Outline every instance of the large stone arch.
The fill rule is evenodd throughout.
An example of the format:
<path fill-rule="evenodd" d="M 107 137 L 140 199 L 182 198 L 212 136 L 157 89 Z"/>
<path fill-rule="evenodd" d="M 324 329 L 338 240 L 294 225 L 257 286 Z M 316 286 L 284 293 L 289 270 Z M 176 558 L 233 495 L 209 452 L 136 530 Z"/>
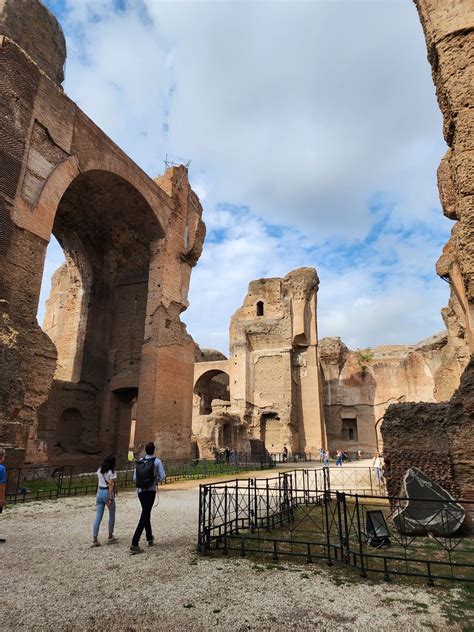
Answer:
<path fill-rule="evenodd" d="M 142 172 L 132 172 L 127 161 L 114 156 L 100 155 L 94 152 L 86 151 L 81 151 L 76 154 L 67 158 L 56 166 L 45 181 L 39 192 L 34 214 L 35 218 L 34 223 L 37 234 L 46 239 L 50 238 L 56 212 L 63 195 L 76 178 L 88 172 L 101 171 L 112 174 L 123 179 L 136 189 L 149 205 L 162 227 L 167 225 L 169 218 L 169 210 L 166 206 L 166 195 L 155 182 L 146 177 Z M 33 226 L 25 223 L 24 228 Z"/>
<path fill-rule="evenodd" d="M 47 195 L 49 204 L 58 204 L 47 217 L 48 227 L 60 242 L 66 254 L 66 264 L 56 274 L 62 275 L 60 301 L 49 300 L 45 323 L 52 326 L 44 329 L 56 346 L 58 357 L 52 390 L 41 412 L 48 417 L 49 430 L 43 435 L 39 426 L 38 439 L 48 441 L 51 427 L 60 426 L 59 410 L 76 408 L 86 400 L 91 411 L 86 423 L 90 432 L 81 438 L 81 450 L 96 452 L 108 446 L 120 457 L 126 458 L 131 421 L 129 400 L 123 394 L 132 390 L 137 395 L 147 309 L 149 274 L 158 259 L 164 233 L 156 214 L 141 193 L 123 175 L 101 169 L 88 169 L 77 173 L 67 186 L 55 191 L 55 196 Z M 63 446 L 54 451 L 55 443 L 51 450 L 59 457 Z M 96 419 L 91 419 L 92 411 L 97 415 Z M 63 177 L 61 185 L 68 181 Z"/>
<path fill-rule="evenodd" d="M 38 0 L 22 3 L 6 0 L 0 8 L 0 69 L 3 106 L 0 191 L 0 293 L 2 319 L 0 327 L 8 333 L 5 360 L 0 366 L 0 381 L 5 384 L 5 397 L 0 397 L 0 444 L 7 447 L 9 464 L 55 461 L 61 457 L 52 453 L 50 439 L 40 437 L 38 432 L 54 433 L 48 410 L 83 409 L 65 400 L 76 397 L 86 411 L 84 421 L 88 438 L 95 433 L 98 452 L 108 452 L 125 441 L 114 442 L 113 411 L 117 404 L 116 396 L 138 388 L 136 448 L 153 439 L 163 456 L 178 458 L 190 456 L 194 345 L 180 320 L 180 313 L 186 309 L 190 274 L 199 257 L 205 233 L 200 202 L 189 186 L 186 167 L 173 167 L 156 180 L 150 178 L 65 95 L 60 85 L 65 57 L 64 39 L 58 22 Z M 56 348 L 35 321 L 47 243 L 55 232 L 69 255 L 66 261 L 75 275 L 93 279 L 83 302 L 89 304 L 82 356 L 69 361 L 75 366 L 52 383 L 57 361 Z M 132 200 L 131 207 L 142 209 L 134 225 L 130 220 L 130 209 L 115 214 L 114 223 L 103 217 L 105 253 L 101 253 L 96 239 L 86 239 L 81 223 L 68 233 L 64 205 L 73 190 L 81 187 L 84 200 L 94 180 L 98 197 L 118 187 Z M 133 352 L 117 342 L 118 330 L 127 333 L 128 322 L 116 314 L 125 313 L 138 299 L 141 329 L 133 338 Z M 123 298 L 141 270 L 128 264 L 141 254 L 137 244 L 149 254 L 145 293 Z M 96 253 L 109 268 L 107 280 L 97 286 L 98 267 Z M 124 225 L 134 229 L 136 235 L 124 244 Z M 88 345 L 88 335 L 106 331 Z M 152 236 L 143 247 L 143 238 L 148 236 L 150 225 Z"/>

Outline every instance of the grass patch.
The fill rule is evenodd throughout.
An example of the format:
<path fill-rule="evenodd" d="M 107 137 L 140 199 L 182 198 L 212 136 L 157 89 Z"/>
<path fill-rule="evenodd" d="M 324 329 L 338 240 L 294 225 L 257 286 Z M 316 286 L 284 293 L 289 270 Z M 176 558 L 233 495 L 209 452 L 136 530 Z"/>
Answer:
<path fill-rule="evenodd" d="M 449 601 L 444 601 L 442 608 L 443 612 L 450 623 L 457 624 L 463 632 L 471 632 L 474 628 L 473 624 L 474 618 L 474 584 L 462 584 L 454 599 L 451 591 L 451 593 Z"/>
<path fill-rule="evenodd" d="M 421 581 L 427 581 L 429 561 L 431 575 L 449 576 L 452 568 L 445 563 L 452 563 L 457 580 L 474 579 L 474 569 L 461 565 L 474 563 L 474 538 L 472 533 L 465 531 L 457 538 L 445 539 L 428 535 L 414 537 L 400 534 L 391 523 L 391 509 L 387 504 L 373 503 L 360 506 L 358 518 L 355 504 L 347 502 L 345 518 L 343 506 L 338 507 L 335 499 L 328 507 L 327 517 L 323 504 L 301 505 L 285 514 L 275 515 L 275 523 L 272 529 L 255 529 L 253 533 L 249 531 L 240 531 L 239 536 L 228 536 L 228 542 L 236 554 L 243 548 L 247 557 L 258 558 L 271 557 L 276 561 L 317 562 L 328 563 L 326 523 L 329 524 L 330 553 L 332 563 L 352 569 L 352 577 L 361 572 L 361 551 L 365 573 L 378 581 L 382 578 L 383 572 L 387 569 L 390 579 L 398 582 L 403 576 L 415 584 L 420 582 L 415 575 L 422 575 Z M 370 546 L 364 534 L 366 511 L 383 510 L 390 533 L 391 547 L 379 549 Z M 362 527 L 359 537 L 357 517 Z M 442 581 L 435 578 L 435 583 Z"/>

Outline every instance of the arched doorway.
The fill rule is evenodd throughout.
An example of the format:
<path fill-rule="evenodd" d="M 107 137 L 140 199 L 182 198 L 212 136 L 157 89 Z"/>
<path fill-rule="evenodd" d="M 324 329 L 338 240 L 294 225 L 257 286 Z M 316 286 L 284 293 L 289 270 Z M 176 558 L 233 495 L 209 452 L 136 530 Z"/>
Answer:
<path fill-rule="evenodd" d="M 74 408 L 79 400 L 90 412 L 87 419 L 88 432 L 82 435 L 83 448 L 116 451 L 118 456 L 126 456 L 129 447 L 132 419 L 132 407 L 136 402 L 145 325 L 150 261 L 159 250 L 163 232 L 155 214 L 141 193 L 130 183 L 116 174 L 98 169 L 79 174 L 69 185 L 61 197 L 55 215 L 52 232 L 64 251 L 66 261 L 53 276 L 53 284 L 45 315 L 45 330 L 55 345 L 58 355 L 55 377 L 48 401 L 43 407 L 42 415 L 52 417 L 57 409 Z"/>
<path fill-rule="evenodd" d="M 229 382 L 229 376 L 225 371 L 214 369 L 205 372 L 197 379 L 194 388 L 194 394 L 198 396 L 199 400 L 199 415 L 208 415 L 212 413 L 212 401 L 216 399 L 226 401 L 230 401 Z"/>

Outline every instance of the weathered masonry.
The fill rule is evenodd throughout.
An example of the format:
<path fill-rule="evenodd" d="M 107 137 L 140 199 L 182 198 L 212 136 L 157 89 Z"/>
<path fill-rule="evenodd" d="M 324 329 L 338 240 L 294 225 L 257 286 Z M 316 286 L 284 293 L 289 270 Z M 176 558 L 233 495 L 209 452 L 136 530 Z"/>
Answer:
<path fill-rule="evenodd" d="M 229 360 L 217 352 L 207 352 L 195 365 L 194 386 L 193 434 L 201 456 L 210 456 L 216 448 L 229 447 L 241 452 L 257 454 L 265 449 L 271 453 L 281 452 L 284 445 L 293 453 L 316 453 L 326 442 L 322 410 L 317 344 L 317 317 L 316 300 L 319 281 L 314 268 L 299 268 L 280 278 L 269 278 L 252 281 L 242 307 L 233 315 L 230 327 L 230 344 L 231 354 Z"/>
<path fill-rule="evenodd" d="M 443 130 L 448 149 L 438 169 L 438 184 L 444 215 L 455 221 L 450 238 L 437 264 L 437 273 L 451 284 L 450 306 L 443 313 L 452 345 L 452 364 L 447 366 L 446 380 L 449 380 L 456 362 L 457 349 L 463 344 L 468 346 L 467 363 L 459 387 L 448 404 L 410 405 L 394 405 L 390 407 L 382 425 L 382 431 L 388 478 L 388 488 L 391 493 L 398 493 L 407 462 L 420 464 L 428 475 L 462 497 L 468 499 L 474 498 L 474 363 L 473 355 L 474 349 L 474 106 L 474 6 L 471 0 L 457 0 L 453 2 L 442 2 L 438 0 L 415 0 L 424 32 L 428 55 L 439 103 L 443 116 Z"/>
<path fill-rule="evenodd" d="M 185 167 L 171 167 L 163 177 L 152 180 L 129 158 L 65 95 L 61 86 L 66 53 L 64 36 L 54 16 L 37 0 L 0 0 L 0 444 L 7 447 L 9 463 L 70 461 L 85 465 L 107 452 L 126 455 L 134 416 L 136 446 L 155 439 L 162 454 L 177 458 L 190 456 L 194 345 L 179 318 L 186 306 L 191 270 L 200 256 L 205 232 L 199 200 L 190 188 Z M 66 264 L 55 276 L 46 321 L 47 336 L 35 321 L 46 249 L 52 234 L 56 237 L 65 252 Z"/>

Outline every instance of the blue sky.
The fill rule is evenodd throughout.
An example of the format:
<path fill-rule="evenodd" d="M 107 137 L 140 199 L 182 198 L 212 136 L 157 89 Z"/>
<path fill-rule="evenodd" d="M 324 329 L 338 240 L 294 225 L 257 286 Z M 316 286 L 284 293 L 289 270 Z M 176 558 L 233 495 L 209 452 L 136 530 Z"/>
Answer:
<path fill-rule="evenodd" d="M 243 301 L 250 280 L 266 276 L 281 276 L 298 266 L 316 266 L 321 282 L 318 296 L 319 336 L 340 336 L 352 348 L 416 342 L 444 328 L 439 311 L 448 302 L 448 286 L 434 274 L 434 265 L 453 225 L 442 215 L 436 185 L 436 168 L 446 149 L 420 22 L 412 0 L 280 2 L 194 2 L 147 0 L 47 0 L 65 30 L 68 49 L 65 89 L 78 105 L 152 177 L 163 172 L 165 154 L 176 162 L 191 160 L 190 179 L 202 202 L 208 231 L 203 256 L 192 274 L 189 309 L 182 316 L 197 343 L 227 352 L 229 319 Z M 45 277 L 62 261 L 58 245 L 49 246 Z M 43 300 L 50 287 L 44 282 Z"/>

